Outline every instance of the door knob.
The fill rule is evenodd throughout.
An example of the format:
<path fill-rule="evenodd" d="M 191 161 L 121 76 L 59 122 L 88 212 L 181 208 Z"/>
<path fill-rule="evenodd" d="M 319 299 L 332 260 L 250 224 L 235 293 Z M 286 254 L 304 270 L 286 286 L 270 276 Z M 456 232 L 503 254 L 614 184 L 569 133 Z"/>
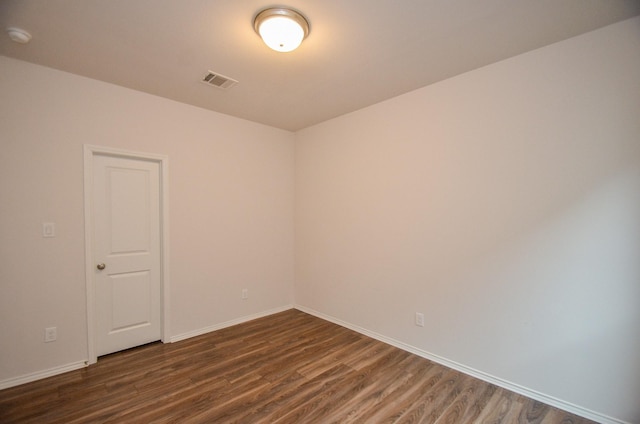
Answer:
<path fill-rule="evenodd" d="M 104 263 L 101 263 L 97 265 L 97 269 L 100 270 L 104 270 L 106 266 Z"/>

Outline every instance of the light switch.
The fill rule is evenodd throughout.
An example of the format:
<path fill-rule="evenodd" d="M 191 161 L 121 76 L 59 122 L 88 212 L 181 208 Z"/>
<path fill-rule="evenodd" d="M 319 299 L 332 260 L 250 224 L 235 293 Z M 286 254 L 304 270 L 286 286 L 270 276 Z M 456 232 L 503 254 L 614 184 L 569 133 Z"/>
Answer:
<path fill-rule="evenodd" d="M 55 236 L 55 223 L 43 223 L 42 226 L 42 233 L 43 237 L 48 238 L 56 237 Z"/>

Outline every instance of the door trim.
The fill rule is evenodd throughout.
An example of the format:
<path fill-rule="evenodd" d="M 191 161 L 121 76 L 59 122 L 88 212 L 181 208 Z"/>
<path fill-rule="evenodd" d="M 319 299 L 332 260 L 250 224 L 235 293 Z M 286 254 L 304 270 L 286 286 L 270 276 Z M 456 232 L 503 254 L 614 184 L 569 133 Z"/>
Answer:
<path fill-rule="evenodd" d="M 93 232 L 93 159 L 97 155 L 153 161 L 159 164 L 160 172 L 160 261 L 161 309 L 161 340 L 164 344 L 170 341 L 169 320 L 169 301 L 170 297 L 169 282 L 169 237 L 168 156 L 164 155 L 136 152 L 107 147 L 84 144 L 83 148 L 84 154 L 84 207 L 85 229 L 85 271 L 87 307 L 87 365 L 98 362 L 95 347 L 95 297 L 93 280 L 95 261 L 93 254 L 94 237 Z"/>

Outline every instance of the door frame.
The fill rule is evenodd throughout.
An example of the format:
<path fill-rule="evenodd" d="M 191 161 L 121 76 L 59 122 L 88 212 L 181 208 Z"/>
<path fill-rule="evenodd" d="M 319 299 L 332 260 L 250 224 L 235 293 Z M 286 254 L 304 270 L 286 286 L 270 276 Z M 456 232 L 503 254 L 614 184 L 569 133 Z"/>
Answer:
<path fill-rule="evenodd" d="M 93 230 L 94 219 L 93 214 L 93 183 L 94 157 L 98 155 L 149 161 L 158 163 L 161 175 L 159 179 L 160 187 L 160 275 L 160 287 L 161 304 L 160 309 L 161 340 L 164 344 L 170 340 L 169 323 L 169 300 L 170 296 L 169 283 L 169 204 L 168 189 L 169 185 L 168 174 L 168 156 L 164 155 L 136 152 L 108 147 L 85 144 L 83 148 L 84 156 L 84 207 L 85 229 L 85 270 L 87 310 L 87 365 L 97 363 L 97 356 L 95 348 L 95 309 L 94 268 L 96 263 L 93 252 L 94 235 Z"/>

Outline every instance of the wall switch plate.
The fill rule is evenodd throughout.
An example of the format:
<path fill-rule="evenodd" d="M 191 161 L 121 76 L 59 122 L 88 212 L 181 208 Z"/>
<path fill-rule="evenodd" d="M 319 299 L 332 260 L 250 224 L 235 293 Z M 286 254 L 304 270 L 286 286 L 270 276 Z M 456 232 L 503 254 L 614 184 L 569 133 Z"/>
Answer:
<path fill-rule="evenodd" d="M 46 238 L 50 238 L 55 237 L 55 223 L 42 223 L 42 236 Z"/>
<path fill-rule="evenodd" d="M 415 316 L 415 324 L 418 326 L 424 327 L 424 314 L 420 313 L 416 313 Z"/>
<path fill-rule="evenodd" d="M 56 341 L 57 337 L 57 327 L 50 327 L 45 329 L 45 342 L 51 342 Z"/>
<path fill-rule="evenodd" d="M 248 289 L 243 289 L 242 292 L 242 299 L 248 299 Z"/>

